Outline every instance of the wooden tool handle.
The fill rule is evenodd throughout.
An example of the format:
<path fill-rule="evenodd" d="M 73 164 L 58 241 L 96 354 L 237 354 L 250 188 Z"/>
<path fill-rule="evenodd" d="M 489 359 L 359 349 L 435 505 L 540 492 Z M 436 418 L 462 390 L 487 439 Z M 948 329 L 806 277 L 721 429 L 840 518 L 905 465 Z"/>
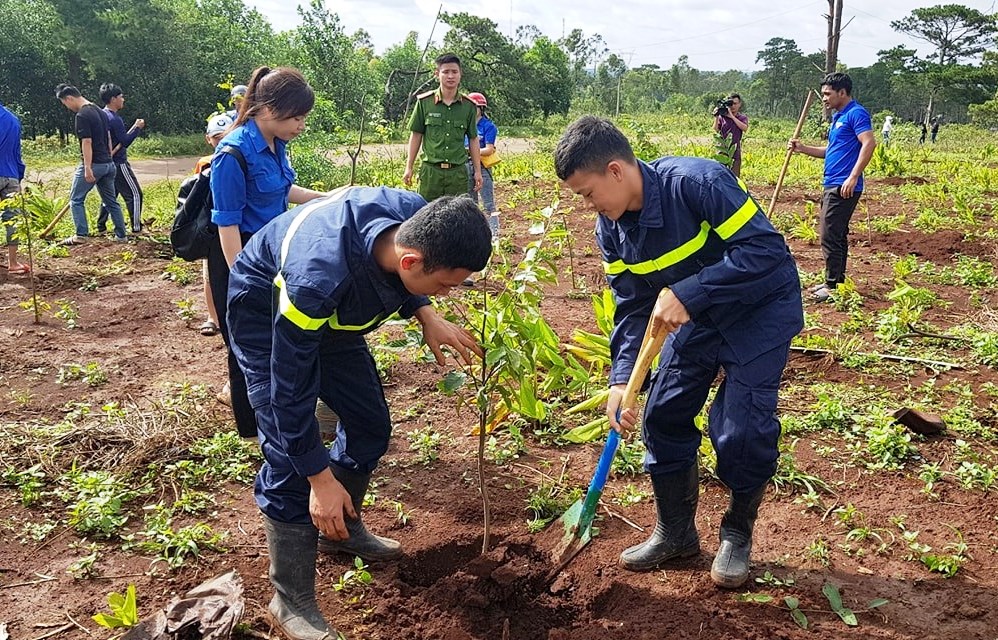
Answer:
<path fill-rule="evenodd" d="M 628 381 L 624 396 L 621 403 L 621 409 L 633 408 L 637 396 L 655 357 L 660 351 L 668 334 L 662 326 L 654 327 L 654 316 L 649 318 L 645 334 L 635 363 Z"/>
<path fill-rule="evenodd" d="M 53 231 L 62 218 L 69 209 L 71 203 L 68 201 L 56 215 L 45 229 L 38 234 L 38 237 L 44 239 L 48 237 Z"/>
<path fill-rule="evenodd" d="M 788 148 L 784 162 L 782 166 L 774 192 L 767 211 L 767 215 L 771 217 L 773 214 L 778 196 L 781 190 L 783 183 L 794 150 Z M 792 139 L 798 138 L 803 128 L 813 97 L 813 92 L 809 90 L 806 96 L 804 105 L 792 137 Z"/>

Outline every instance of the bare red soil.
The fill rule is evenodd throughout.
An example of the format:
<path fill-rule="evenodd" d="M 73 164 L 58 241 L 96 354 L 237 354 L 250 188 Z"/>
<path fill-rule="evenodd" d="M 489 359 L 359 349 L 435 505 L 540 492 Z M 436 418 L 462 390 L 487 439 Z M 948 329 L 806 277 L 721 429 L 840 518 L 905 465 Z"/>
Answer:
<path fill-rule="evenodd" d="M 358 601 L 332 588 L 350 564 L 350 558 L 320 558 L 318 583 L 320 608 L 347 638 L 464 640 L 509 638 L 519 640 L 855 638 L 914 639 L 998 639 L 998 504 L 993 495 L 942 481 L 937 501 L 926 496 L 914 473 L 871 472 L 842 463 L 848 457 L 818 453 L 823 446 L 845 447 L 834 433 L 803 436 L 796 446 L 796 468 L 829 481 L 836 494 L 824 496 L 825 512 L 806 509 L 785 492 L 769 492 L 756 527 L 753 576 L 793 577 L 792 586 L 750 583 L 745 588 L 775 596 L 773 604 L 738 602 L 734 593 L 715 588 L 708 575 L 727 492 L 715 480 L 704 477 L 697 523 L 703 542 L 703 555 L 661 570 L 635 575 L 616 566 L 619 551 L 644 539 L 655 522 L 651 500 L 626 508 L 610 502 L 630 484 L 651 492 L 644 476 L 610 478 L 597 536 L 551 586 L 543 579 L 549 568 L 543 538 L 526 533 L 528 492 L 564 467 L 570 485 L 585 487 L 598 455 L 600 445 L 557 447 L 528 436 L 527 453 L 508 466 L 487 465 L 494 533 L 490 550 L 482 555 L 482 505 L 477 484 L 475 417 L 435 391 L 444 369 L 405 361 L 395 366 L 387 390 L 397 421 L 392 447 L 375 476 L 379 501 L 364 514 L 371 529 L 401 539 L 407 555 L 397 563 L 370 567 L 374 581 Z M 49 312 L 39 324 L 17 304 L 29 298 L 28 279 L 0 274 L 0 328 L 6 347 L 0 361 L 0 423 L 61 420 L 69 402 L 132 402 L 147 411 L 172 382 L 204 383 L 217 390 L 223 381 L 224 353 L 220 337 L 206 338 L 177 316 L 175 300 L 185 296 L 201 301 L 198 284 L 182 288 L 160 278 L 169 256 L 162 246 L 145 239 L 130 248 L 138 254 L 121 273 L 100 275 L 97 290 L 80 291 L 99 265 L 114 261 L 123 248 L 103 240 L 71 249 L 69 258 L 43 258 L 35 271 L 45 300 L 72 299 L 79 309 L 80 328 L 69 330 Z M 106 607 L 106 594 L 136 584 L 143 618 L 164 607 L 170 598 L 225 570 L 237 569 L 245 584 L 247 634 L 263 638 L 271 631 L 264 614 L 271 595 L 265 542 L 250 487 L 231 483 L 216 492 L 217 516 L 209 521 L 215 531 L 228 531 L 225 553 L 207 553 L 174 572 L 114 543 L 104 544 L 96 565 L 102 578 L 77 580 L 66 572 L 70 563 L 88 553 L 87 543 L 63 524 L 42 542 L 20 541 L 24 524 L 65 515 L 42 508 L 23 508 L 10 488 L 0 490 L 0 622 L 16 640 L 39 638 L 68 624 L 56 639 L 110 637 L 89 618 Z M 921 259 L 946 266 L 957 252 L 995 261 L 995 244 L 948 231 L 926 235 L 907 225 L 892 235 L 853 233 L 850 272 L 870 309 L 884 309 L 894 280 L 884 254 L 916 253 Z M 785 384 L 806 385 L 818 381 L 881 385 L 904 397 L 924 381 L 969 383 L 976 393 L 984 382 L 998 383 L 998 373 L 985 367 L 937 372 L 915 364 L 907 373 L 871 374 L 845 367 L 830 358 L 793 353 Z M 971 556 L 955 578 L 946 579 L 912 560 L 891 518 L 903 515 L 920 540 L 940 550 L 960 532 Z M 563 277 L 541 305 L 550 323 L 566 343 L 574 328 L 596 330 L 589 299 L 572 293 L 571 278 Z M 863 555 L 844 552 L 845 533 L 830 511 L 849 502 L 891 543 L 883 554 L 866 544 Z M 576 213 L 572 219 L 578 250 L 576 269 L 593 292 L 603 285 L 598 257 L 581 249 L 591 245 L 592 215 Z M 429 424 L 454 439 L 428 467 L 416 461 L 404 434 Z M 926 318 L 942 330 L 979 312 L 961 288 L 935 290 L 952 305 Z M 103 387 L 55 383 L 56 372 L 64 363 L 98 361 L 110 379 Z M 889 186 L 872 180 L 866 199 L 872 217 L 892 215 L 909 205 L 889 195 Z M 827 581 L 839 586 L 846 606 L 858 611 L 859 627 L 848 628 L 831 612 L 821 589 Z M 803 273 L 816 274 L 822 265 L 819 246 L 790 241 Z M 521 248 L 528 240 L 522 208 L 504 213 L 503 228 Z M 916 441 L 924 459 L 944 462 L 954 436 Z M 811 623 L 810 631 L 797 628 L 782 602 L 785 595 L 797 596 Z M 830 306 L 807 302 L 807 312 L 827 327 L 848 318 Z M 0 469 L 24 469 L 35 457 L 28 449 L 0 458 Z M 788 394 L 780 403 L 785 414 L 808 412 L 811 400 Z M 408 525 L 398 529 L 387 499 L 400 500 L 412 514 Z M 804 552 L 816 540 L 828 541 L 827 567 Z M 789 191 L 779 205 L 788 209 L 817 194 Z M 203 410 L 224 419 L 226 407 L 209 403 Z M 875 597 L 891 601 L 874 612 L 863 611 Z M 499 185 L 500 196 L 509 196 L 524 185 Z M 535 205 L 550 201 L 550 188 L 535 184 L 542 192 Z M 761 187 L 759 200 L 768 199 L 770 187 Z"/>

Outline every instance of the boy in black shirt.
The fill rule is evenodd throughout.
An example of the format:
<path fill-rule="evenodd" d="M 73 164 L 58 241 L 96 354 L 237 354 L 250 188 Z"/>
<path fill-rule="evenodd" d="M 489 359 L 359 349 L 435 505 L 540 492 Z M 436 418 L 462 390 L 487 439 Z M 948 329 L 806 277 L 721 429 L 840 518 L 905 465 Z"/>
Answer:
<path fill-rule="evenodd" d="M 76 114 L 75 123 L 77 136 L 80 142 L 81 162 L 74 175 L 70 197 L 71 210 L 75 227 L 75 234 L 66 239 L 62 244 L 71 245 L 80 244 L 90 235 L 86 216 L 85 199 L 90 190 L 96 185 L 102 202 L 113 222 L 116 241 L 126 241 L 126 235 L 122 210 L 116 198 L 115 184 L 116 168 L 112 160 L 108 120 L 106 114 L 98 107 L 82 97 L 78 89 L 70 85 L 60 84 L 56 89 L 56 96 L 65 106 Z"/>

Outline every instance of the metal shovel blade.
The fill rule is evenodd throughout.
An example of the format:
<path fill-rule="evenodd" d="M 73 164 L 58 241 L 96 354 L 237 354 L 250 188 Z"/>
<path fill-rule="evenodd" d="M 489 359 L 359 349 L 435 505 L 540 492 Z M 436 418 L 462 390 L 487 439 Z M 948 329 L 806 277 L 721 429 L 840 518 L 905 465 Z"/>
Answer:
<path fill-rule="evenodd" d="M 548 574 L 549 583 L 588 543 L 592 536 L 592 525 L 598 503 L 603 491 L 620 438 L 619 433 L 611 428 L 595 473 L 584 499 L 575 502 L 569 508 L 556 522 L 552 528 L 556 531 L 563 530 L 563 535 L 552 550 L 552 560 L 555 566 Z"/>

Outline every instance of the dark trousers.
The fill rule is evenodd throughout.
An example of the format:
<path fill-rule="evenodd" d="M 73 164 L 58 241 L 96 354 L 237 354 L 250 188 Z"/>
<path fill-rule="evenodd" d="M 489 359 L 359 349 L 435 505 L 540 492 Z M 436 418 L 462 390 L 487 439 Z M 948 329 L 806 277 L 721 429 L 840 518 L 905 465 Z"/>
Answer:
<path fill-rule="evenodd" d="M 839 195 L 839 186 L 824 189 L 820 218 L 820 231 L 822 252 L 825 259 L 825 275 L 826 284 L 830 289 L 845 281 L 848 250 L 848 241 L 849 223 L 861 196 L 861 192 L 855 192 L 851 198 L 844 198 Z"/>
<path fill-rule="evenodd" d="M 122 196 L 130 215 L 132 232 L 137 233 L 141 231 L 141 220 L 143 201 L 143 193 L 138 180 L 128 162 L 114 164 L 116 168 L 115 184 L 116 194 Z M 97 230 L 102 233 L 106 231 L 108 212 L 102 202 L 97 221 Z"/>
<path fill-rule="evenodd" d="M 228 318 L 234 337 L 233 350 L 245 375 L 251 401 L 256 413 L 261 448 L 266 461 L 260 469 L 255 484 L 256 502 L 266 517 L 282 522 L 300 524 L 310 524 L 309 506 L 310 484 L 307 478 L 299 475 L 285 446 L 288 435 L 308 438 L 310 433 L 318 440 L 320 428 L 314 418 L 299 424 L 278 423 L 271 402 L 273 392 L 272 343 L 275 303 L 270 291 L 251 290 L 233 291 L 233 306 Z M 317 349 L 317 385 L 302 393 L 315 394 L 339 416 L 335 439 L 328 451 L 329 465 L 363 474 L 371 473 L 388 449 L 392 426 L 389 410 L 374 360 L 363 335 L 337 335 L 325 329 L 319 329 L 324 332 Z"/>
<path fill-rule="evenodd" d="M 219 329 L 227 348 L 227 363 L 232 409 L 239 435 L 243 437 L 257 437 L 256 416 L 247 396 L 247 387 L 245 378 L 232 351 L 231 342 L 226 314 L 228 290 L 229 268 L 222 251 L 220 243 L 216 242 L 207 258 L 208 274 L 212 297 L 219 321 Z M 243 234 L 243 246 L 249 239 L 252 234 Z"/>
<path fill-rule="evenodd" d="M 674 335 L 670 336 L 661 354 L 659 368 L 653 375 L 643 418 L 642 435 L 647 448 L 645 468 L 652 475 L 675 473 L 688 468 L 696 459 L 702 437 L 696 421 L 719 370 L 723 367 L 725 374 L 710 408 L 707 429 L 716 453 L 718 478 L 732 491 L 738 493 L 752 492 L 765 485 L 776 471 L 781 427 L 776 415 L 779 384 L 789 355 L 789 341 L 747 362 L 741 362 L 715 328 L 697 328 L 678 351 L 674 348 Z"/>

